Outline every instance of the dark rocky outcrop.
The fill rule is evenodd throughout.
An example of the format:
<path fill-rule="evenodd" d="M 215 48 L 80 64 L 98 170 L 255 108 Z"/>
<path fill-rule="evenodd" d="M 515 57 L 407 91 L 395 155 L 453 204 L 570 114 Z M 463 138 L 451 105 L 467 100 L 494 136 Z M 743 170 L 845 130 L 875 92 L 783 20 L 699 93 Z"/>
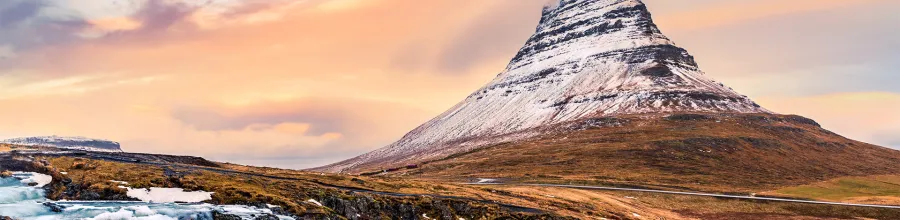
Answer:
<path fill-rule="evenodd" d="M 337 194 L 328 194 L 320 198 L 322 205 L 328 207 L 338 215 L 350 219 L 381 219 L 385 218 L 398 219 L 422 219 L 423 215 L 436 219 L 448 219 L 455 220 L 460 218 L 469 219 L 573 219 L 544 213 L 537 213 L 533 210 L 517 210 L 513 207 L 503 207 L 491 204 L 480 204 L 469 201 L 428 197 L 424 196 L 414 197 L 401 197 L 355 193 L 345 195 Z"/>
<path fill-rule="evenodd" d="M 667 116 L 666 119 L 674 121 L 700 121 L 711 120 L 714 118 L 713 117 L 705 115 L 697 114 L 672 114 L 674 115 Z"/>
<path fill-rule="evenodd" d="M 230 214 L 226 214 L 216 211 L 215 210 L 212 214 L 212 216 L 214 220 L 242 220 L 242 218 L 236 215 Z"/>
<path fill-rule="evenodd" d="M 611 117 L 603 117 L 599 118 L 595 118 L 587 119 L 569 126 L 570 129 L 577 130 L 583 130 L 599 128 L 612 127 L 618 127 L 623 126 L 629 122 L 628 120 Z"/>
<path fill-rule="evenodd" d="M 61 212 L 66 208 L 62 206 L 51 202 L 46 202 L 42 204 L 44 205 L 44 206 L 49 208 L 52 212 L 60 213 Z"/>

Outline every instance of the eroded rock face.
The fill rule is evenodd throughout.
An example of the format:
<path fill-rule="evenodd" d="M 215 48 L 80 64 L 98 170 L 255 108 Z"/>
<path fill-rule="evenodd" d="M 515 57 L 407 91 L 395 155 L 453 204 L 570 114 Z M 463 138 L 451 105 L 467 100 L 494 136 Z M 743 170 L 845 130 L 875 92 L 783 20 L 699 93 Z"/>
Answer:
<path fill-rule="evenodd" d="M 501 73 L 489 83 L 446 112 L 410 132 L 400 140 L 386 147 L 343 162 L 317 169 L 321 171 L 344 172 L 400 165 L 433 159 L 493 143 L 520 140 L 534 134 L 521 133 L 537 127 L 592 118 L 632 114 L 679 112 L 748 113 L 769 113 L 764 109 L 746 97 L 707 77 L 700 69 L 692 56 L 663 35 L 654 23 L 646 6 L 640 0 L 561 0 L 557 6 L 545 8 L 536 31 Z"/>
<path fill-rule="evenodd" d="M 433 219 L 449 219 L 453 220 L 461 218 L 468 219 L 574 219 L 572 218 L 548 214 L 519 212 L 515 210 L 504 209 L 495 205 L 477 204 L 467 201 L 425 197 L 409 198 L 388 196 L 357 194 L 351 195 L 330 194 L 320 198 L 324 206 L 328 207 L 338 215 L 350 219 L 382 219 L 386 218 L 397 219 L 424 219 L 423 214 Z"/>

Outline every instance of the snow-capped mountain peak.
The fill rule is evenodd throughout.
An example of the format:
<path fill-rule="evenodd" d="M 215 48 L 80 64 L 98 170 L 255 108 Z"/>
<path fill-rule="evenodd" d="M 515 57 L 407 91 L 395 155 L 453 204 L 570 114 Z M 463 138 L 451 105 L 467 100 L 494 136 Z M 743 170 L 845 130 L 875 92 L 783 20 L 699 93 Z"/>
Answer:
<path fill-rule="evenodd" d="M 426 161 L 492 143 L 525 138 L 535 134 L 523 132 L 533 128 L 596 117 L 631 114 L 685 112 L 769 113 L 748 98 L 709 78 L 701 71 L 691 55 L 662 34 L 654 23 L 646 6 L 639 0 L 562 0 L 558 3 L 545 7 L 537 29 L 504 70 L 492 81 L 449 110 L 410 132 L 400 140 L 388 146 L 352 159 L 318 169 L 323 171 L 344 172 L 367 166 L 395 165 L 413 161 Z"/>
<path fill-rule="evenodd" d="M 50 136 L 39 136 L 37 137 L 26 137 L 9 139 L 0 141 L 0 143 L 29 146 L 39 146 L 52 147 L 64 149 L 91 151 L 114 152 L 122 152 L 119 142 L 99 139 L 95 139 L 83 137 L 72 137 Z"/>

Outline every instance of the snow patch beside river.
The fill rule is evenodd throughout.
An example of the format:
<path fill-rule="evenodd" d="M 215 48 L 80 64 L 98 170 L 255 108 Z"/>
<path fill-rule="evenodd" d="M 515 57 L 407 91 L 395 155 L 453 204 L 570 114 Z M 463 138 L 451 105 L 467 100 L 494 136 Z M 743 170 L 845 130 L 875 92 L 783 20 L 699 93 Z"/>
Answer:
<path fill-rule="evenodd" d="M 39 188 L 44 186 L 52 182 L 52 176 L 47 175 L 38 173 L 17 172 L 13 172 L 13 177 L 20 178 L 22 183 L 27 185 L 31 183 L 36 183 L 35 187 Z"/>
<path fill-rule="evenodd" d="M 158 188 L 154 187 L 147 189 L 140 189 L 128 188 L 127 196 L 138 199 L 145 202 L 165 203 L 182 202 L 192 203 L 205 201 L 211 199 L 212 192 L 197 191 L 191 192 L 187 192 L 180 188 Z"/>

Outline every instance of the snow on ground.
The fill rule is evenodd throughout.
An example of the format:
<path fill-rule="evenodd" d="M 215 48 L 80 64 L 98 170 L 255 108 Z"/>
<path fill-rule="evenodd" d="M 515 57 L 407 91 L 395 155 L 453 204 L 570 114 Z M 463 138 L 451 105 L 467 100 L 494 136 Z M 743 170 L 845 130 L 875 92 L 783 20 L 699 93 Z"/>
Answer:
<path fill-rule="evenodd" d="M 24 177 L 21 181 L 23 184 L 36 183 L 35 187 L 39 188 L 44 186 L 52 182 L 52 176 L 51 176 L 44 174 L 29 172 L 13 172 L 13 175 L 16 176 L 20 177 Z"/>
<path fill-rule="evenodd" d="M 145 202 L 163 203 L 182 202 L 192 203 L 205 201 L 211 199 L 212 192 L 197 191 L 187 192 L 180 188 L 163 188 L 154 187 L 147 189 L 140 189 L 128 188 L 127 196 L 138 199 Z"/>
<path fill-rule="evenodd" d="M 475 183 L 493 183 L 497 182 L 497 179 L 483 178 L 478 178 L 477 182 Z"/>
<path fill-rule="evenodd" d="M 313 199 L 310 199 L 306 201 L 314 204 L 315 204 L 319 206 L 323 206 L 321 203 Z"/>

